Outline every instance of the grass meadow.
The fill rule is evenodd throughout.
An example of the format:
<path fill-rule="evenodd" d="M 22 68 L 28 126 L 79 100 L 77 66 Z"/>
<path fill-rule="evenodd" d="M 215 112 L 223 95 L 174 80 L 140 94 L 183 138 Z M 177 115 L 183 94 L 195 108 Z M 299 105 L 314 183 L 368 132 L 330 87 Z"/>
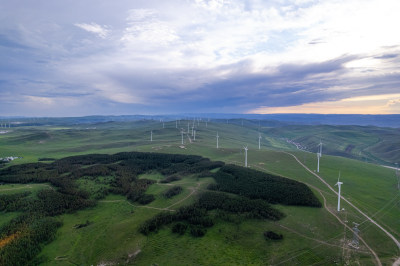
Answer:
<path fill-rule="evenodd" d="M 171 226 L 166 226 L 158 232 L 145 236 L 138 232 L 139 225 L 159 212 L 171 211 L 194 202 L 198 194 L 214 181 L 211 177 L 199 178 L 190 175 L 168 184 L 158 182 L 164 177 L 159 173 L 151 172 L 140 177 L 158 181 L 145 192 L 155 195 L 155 200 L 147 205 L 132 204 L 123 196 L 111 195 L 99 201 L 95 207 L 58 217 L 64 224 L 58 231 L 56 239 L 44 247 L 40 255 L 46 265 L 89 265 L 113 263 L 144 265 L 191 265 L 195 264 L 226 265 L 244 264 L 249 265 L 311 265 L 352 264 L 374 265 L 375 261 L 367 249 L 361 244 L 358 250 L 349 247 L 348 242 L 354 236 L 327 209 L 289 206 L 274 206 L 286 214 L 285 218 L 277 222 L 255 220 L 232 216 L 221 218 L 215 213 L 215 224 L 203 238 L 193 238 L 187 233 L 181 236 L 171 232 Z M 337 196 L 313 175 L 304 169 L 288 152 L 294 155 L 312 171 L 316 169 L 317 158 L 315 153 L 300 151 L 284 139 L 289 131 L 275 132 L 270 128 L 262 127 L 261 150 L 258 150 L 258 128 L 252 124 L 243 126 L 239 124 L 201 123 L 196 130 L 196 141 L 190 134 L 184 134 L 184 144 L 181 145 L 181 127 L 186 132 L 189 121 L 181 121 L 177 129 L 175 121 L 166 123 L 164 129 L 161 123 L 153 121 L 117 122 L 86 126 L 54 127 L 26 127 L 14 128 L 9 133 L 0 135 L 0 156 L 22 156 L 10 164 L 37 162 L 41 158 L 61 158 L 73 155 L 95 153 L 115 153 L 125 151 L 133 151 L 192 154 L 244 166 L 243 146 L 248 146 L 248 161 L 251 168 L 294 179 L 308 184 L 322 203 L 324 196 L 331 211 L 336 211 Z M 342 184 L 342 195 L 375 220 L 398 239 L 400 238 L 400 194 L 396 187 L 397 182 L 394 170 L 358 160 L 322 154 L 320 175 L 332 186 L 336 183 L 340 170 Z M 392 240 L 348 205 L 342 201 L 343 212 L 336 214 L 352 228 L 354 222 L 359 224 L 360 234 L 378 255 L 383 264 L 391 264 L 399 252 Z M 0 188 L 0 193 L 14 193 L 28 190 L 34 192 L 44 188 L 48 184 L 2 184 Z M 107 182 L 98 183 L 85 179 L 80 179 L 77 185 L 92 192 L 104 187 Z M 284 234 L 284 239 L 280 241 L 265 240 L 262 233 L 268 229 Z M 181 194 L 168 199 L 161 194 L 176 184 L 184 188 Z M 0 213 L 0 226 L 17 216 L 17 213 Z M 338 134 L 350 143 L 359 137 L 358 133 L 351 134 Z M 291 138 L 303 137 L 298 128 L 292 130 Z M 90 222 L 85 228 L 75 229 L 73 225 Z M 215 148 L 217 131 L 219 136 L 219 149 Z M 150 143 L 150 131 L 153 131 L 153 141 Z M 372 143 L 372 137 L 365 138 Z M 356 146 L 362 143 L 362 137 Z"/>

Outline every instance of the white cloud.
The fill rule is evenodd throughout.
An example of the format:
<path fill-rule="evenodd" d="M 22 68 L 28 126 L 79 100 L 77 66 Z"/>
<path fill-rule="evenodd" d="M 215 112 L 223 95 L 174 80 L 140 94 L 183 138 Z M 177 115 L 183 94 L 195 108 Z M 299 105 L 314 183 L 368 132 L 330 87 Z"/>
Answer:
<path fill-rule="evenodd" d="M 88 24 L 86 23 L 77 23 L 74 25 L 85 30 L 92 33 L 96 34 L 101 38 L 106 38 L 109 33 L 109 30 L 104 25 L 103 27 L 95 23 Z"/>
<path fill-rule="evenodd" d="M 399 95 L 370 95 L 372 96 L 348 98 L 337 101 L 328 101 L 307 103 L 299 105 L 280 107 L 262 107 L 251 110 L 247 113 L 271 114 L 269 113 L 300 113 L 339 114 L 400 114 L 400 99 L 387 100 L 387 99 Z"/>
<path fill-rule="evenodd" d="M 32 104 L 47 105 L 53 105 L 55 103 L 53 99 L 48 97 L 29 96 L 25 96 L 26 99 L 28 103 Z"/>
<path fill-rule="evenodd" d="M 23 76 L 21 88 L 33 88 L 33 95 L 44 95 L 48 92 L 61 91 L 65 94 L 70 90 L 82 90 L 93 99 L 105 99 L 115 103 L 138 104 L 154 101 L 157 96 L 179 95 L 185 93 L 187 98 L 201 96 L 207 98 L 200 90 L 206 88 L 223 91 L 222 86 L 235 87 L 235 82 L 244 80 L 250 84 L 240 84 L 241 88 L 246 87 L 246 94 L 239 94 L 232 89 L 232 96 L 251 106 L 248 96 L 259 93 L 265 97 L 282 92 L 289 87 L 305 86 L 295 91 L 300 98 L 309 91 L 318 92 L 318 97 L 329 95 L 317 101 L 337 100 L 359 96 L 397 93 L 398 84 L 400 35 L 393 31 L 400 22 L 400 0 L 249 0 L 245 1 L 237 0 L 118 1 L 114 3 L 100 0 L 87 0 L 93 4 L 80 5 L 83 12 L 72 15 L 64 11 L 61 4 L 56 8 L 46 5 L 46 14 L 52 14 L 42 19 L 44 11 L 29 4 L 26 8 L 32 16 L 24 17 L 17 12 L 21 7 L 7 13 L 17 15 L 16 24 L 9 27 L 20 33 L 15 39 L 29 47 L 35 47 L 36 51 L 31 53 L 31 63 L 26 65 L 23 52 L 21 72 L 14 71 L 4 74 L 0 78 L 11 83 Z M 320 71 L 313 69 L 307 74 L 303 66 L 333 61 L 344 56 L 352 58 L 330 71 Z M 82 38 L 75 26 L 103 39 L 100 43 L 97 38 Z M 298 67 L 289 78 L 285 78 L 284 67 L 289 65 Z M 267 78 L 269 82 L 251 83 L 251 74 L 257 79 Z M 386 99 L 384 105 L 397 107 L 395 99 Z M 38 98 L 29 100 L 50 104 L 52 98 L 48 100 Z M 97 21 L 90 23 L 76 23 L 76 21 Z M 302 102 L 315 101 L 315 96 Z M 0 30 L 0 36 L 9 34 Z M 7 21 L 13 21 L 13 16 L 9 16 Z M 312 82 L 313 88 L 307 87 Z M 224 81 L 232 81 L 227 85 Z"/>
<path fill-rule="evenodd" d="M 223 7 L 224 3 L 224 0 L 195 0 L 196 5 L 203 8 L 211 10 L 215 10 L 220 8 Z"/>
<path fill-rule="evenodd" d="M 178 39 L 178 37 L 174 29 L 166 22 L 158 18 L 158 14 L 157 10 L 153 9 L 131 9 L 128 16 L 126 20 L 128 25 L 125 29 L 123 35 L 121 39 L 126 45 L 130 46 L 134 46 L 138 44 L 142 45 L 146 45 L 146 43 L 158 45 L 166 45 Z"/>

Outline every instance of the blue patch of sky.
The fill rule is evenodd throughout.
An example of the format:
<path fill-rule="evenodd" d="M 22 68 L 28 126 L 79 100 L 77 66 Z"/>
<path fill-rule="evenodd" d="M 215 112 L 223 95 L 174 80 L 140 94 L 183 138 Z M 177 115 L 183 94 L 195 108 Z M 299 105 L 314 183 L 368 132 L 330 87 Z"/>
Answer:
<path fill-rule="evenodd" d="M 276 31 L 269 32 L 267 41 L 259 43 L 254 47 L 255 52 L 262 52 L 262 51 L 270 53 L 280 53 L 284 52 L 298 41 L 298 34 L 300 30 L 298 29 L 290 29 L 286 30 Z"/>

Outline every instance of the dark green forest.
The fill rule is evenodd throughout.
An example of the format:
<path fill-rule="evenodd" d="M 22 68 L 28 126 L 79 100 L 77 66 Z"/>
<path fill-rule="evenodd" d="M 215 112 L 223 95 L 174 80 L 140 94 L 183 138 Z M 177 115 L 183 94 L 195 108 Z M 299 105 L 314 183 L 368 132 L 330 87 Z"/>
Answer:
<path fill-rule="evenodd" d="M 5 239 L 11 240 L 4 247 L 0 248 L 0 265 L 34 265 L 40 263 L 36 257 L 43 246 L 53 240 L 58 229 L 62 224 L 59 215 L 95 206 L 97 201 L 110 193 L 124 195 L 128 200 L 142 204 L 147 204 L 154 200 L 154 195 L 145 193 L 149 186 L 157 181 L 139 178 L 139 175 L 155 171 L 161 173 L 165 178 L 160 182 L 172 182 L 188 175 L 193 175 L 199 177 L 214 177 L 217 183 L 209 188 L 216 191 L 202 192 L 194 204 L 183 207 L 172 213 L 162 212 L 142 224 L 140 231 L 144 234 L 155 232 L 165 225 L 172 224 L 172 231 L 181 234 L 187 231 L 194 237 L 202 237 L 215 222 L 215 211 L 226 212 L 235 215 L 241 215 L 247 218 L 277 220 L 285 216 L 269 204 L 277 203 L 318 207 L 322 205 L 308 187 L 301 183 L 277 176 L 209 160 L 199 156 L 154 153 L 125 152 L 112 155 L 102 154 L 93 154 L 68 157 L 54 161 L 15 165 L 0 169 L 0 183 L 49 183 L 50 187 L 40 191 L 35 195 L 29 192 L 0 195 L 0 212 L 22 212 L 19 216 L 0 228 L 0 240 Z M 79 186 L 78 180 L 91 181 L 101 184 L 102 188 L 94 192 Z M 183 190 L 178 185 L 164 192 L 164 197 L 169 198 L 178 194 Z M 209 171 L 220 168 L 215 174 Z"/>
<path fill-rule="evenodd" d="M 228 192 L 248 197 L 252 199 L 263 199 L 273 204 L 297 205 L 306 206 L 321 207 L 321 203 L 312 192 L 309 187 L 302 183 L 297 181 L 242 167 L 234 165 L 225 165 L 213 176 L 217 183 L 209 186 L 209 189 L 214 190 Z"/>

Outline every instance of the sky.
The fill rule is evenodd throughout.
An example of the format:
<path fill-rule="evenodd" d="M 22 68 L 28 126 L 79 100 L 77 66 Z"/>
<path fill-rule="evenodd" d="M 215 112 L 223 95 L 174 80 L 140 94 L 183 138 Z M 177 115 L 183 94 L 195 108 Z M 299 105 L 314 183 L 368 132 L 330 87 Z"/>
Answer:
<path fill-rule="evenodd" d="M 261 113 L 386 114 L 400 114 L 400 16 L 400 1 L 396 0 L 147 0 L 56 0 L 0 0 L 0 116 L 62 116 L 196 113 Z"/>

